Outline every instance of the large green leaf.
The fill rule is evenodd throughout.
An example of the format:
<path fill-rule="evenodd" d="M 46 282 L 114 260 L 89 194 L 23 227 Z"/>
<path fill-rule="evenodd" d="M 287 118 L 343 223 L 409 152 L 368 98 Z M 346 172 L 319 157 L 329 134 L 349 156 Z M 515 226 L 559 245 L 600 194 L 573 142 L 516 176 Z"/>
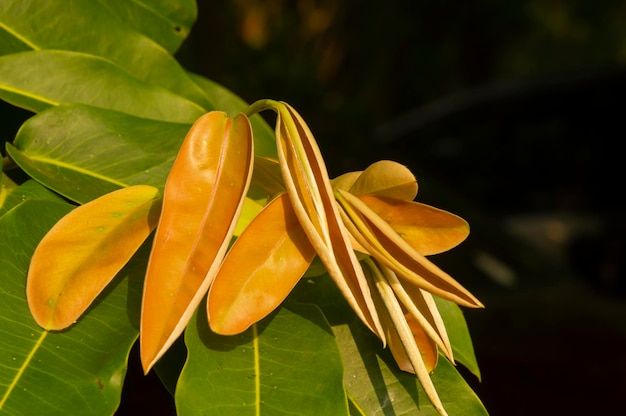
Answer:
<path fill-rule="evenodd" d="M 14 105 L 36 112 L 61 103 L 76 102 L 116 110 L 140 117 L 176 122 L 192 122 L 205 112 L 200 106 L 174 93 L 139 80 L 110 61 L 93 55 L 75 52 L 52 50 L 41 50 L 13 54 L 0 57 L 0 97 Z"/>
<path fill-rule="evenodd" d="M 38 327 L 29 313 L 25 296 L 26 271 L 34 248 L 43 235 L 60 217 L 69 212 L 70 206 L 65 203 L 28 200 L 0 218 L 0 413 L 8 415 L 93 415 L 112 414 L 118 405 L 125 374 L 128 354 L 137 334 L 141 288 L 141 270 L 145 265 L 145 256 L 132 261 L 82 318 L 68 330 L 60 332 L 47 332 Z"/>
<path fill-rule="evenodd" d="M 242 334 L 235 336 L 218 336 L 209 331 L 204 308 L 200 308 L 186 329 L 185 339 L 188 349 L 188 360 L 184 367 L 176 389 L 177 408 L 180 416 L 203 415 L 211 414 L 244 416 L 249 415 L 292 415 L 339 416 L 348 414 L 347 403 L 342 381 L 343 369 L 334 338 L 326 321 L 315 306 L 291 304 L 288 308 L 282 308 Z"/>
<path fill-rule="evenodd" d="M 435 302 L 445 324 L 453 351 L 455 360 L 462 364 L 473 374 L 480 380 L 481 374 L 476 358 L 471 338 L 467 324 L 460 307 L 452 302 L 444 300 L 435 296 Z"/>
<path fill-rule="evenodd" d="M 21 128 L 16 137 L 14 146 L 7 145 L 7 152 L 26 173 L 46 186 L 74 201 L 83 203 L 121 187 L 139 184 L 147 184 L 162 188 L 181 144 L 191 124 L 172 123 L 140 118 L 114 111 L 81 105 L 62 105 L 47 110 L 29 119 Z"/>
<path fill-rule="evenodd" d="M 350 397 L 352 414 L 361 414 L 369 416 L 394 414 L 401 415 L 439 415 L 428 400 L 415 375 L 400 371 L 388 349 L 383 349 L 381 341 L 356 317 L 328 276 L 320 276 L 314 279 L 304 279 L 292 293 L 291 298 L 302 302 L 314 302 L 320 307 L 331 324 L 341 352 L 346 372 L 344 378 L 347 390 Z M 444 406 L 450 415 L 461 416 L 483 416 L 488 415 L 479 399 L 459 373 L 441 354 L 437 367 L 432 375 L 433 382 Z M 452 347 L 458 361 L 474 371 L 475 361 L 472 350 L 471 355 L 466 344 L 457 342 L 464 339 L 464 326 L 457 322 L 447 328 Z M 445 306 L 439 310 L 446 325 L 464 317 L 455 308 Z"/>
<path fill-rule="evenodd" d="M 336 325 L 332 327 L 339 345 L 346 370 L 345 379 L 346 387 L 351 400 L 365 415 L 374 416 L 391 414 L 404 415 L 419 415 L 438 416 L 439 414 L 429 401 L 415 375 L 399 370 L 388 349 L 383 350 L 380 341 L 359 321 L 355 319 L 348 324 Z M 458 416 L 486 416 L 487 412 L 479 399 L 455 368 L 441 354 L 437 367 L 431 375 L 435 387 L 448 414 Z"/>
<path fill-rule="evenodd" d="M 166 49 L 134 29 L 97 0 L 69 0 L 59 1 L 37 0 L 3 0 L 0 9 L 0 26 L 7 45 L 6 49 L 0 42 L 0 54 L 12 53 L 19 46 L 34 50 L 53 49 L 76 51 L 103 57 L 113 62 L 139 80 L 165 88 L 199 104 L 204 107 L 208 106 L 207 98 L 201 89 L 189 79 L 186 73 Z M 123 1 L 127 8 L 124 16 L 133 21 L 142 20 L 147 15 L 130 16 L 133 6 L 135 15 L 138 7 L 149 6 L 144 2 Z M 109 7 L 116 8 L 118 12 L 123 13 L 118 7 L 121 1 L 108 1 Z M 150 11 L 152 15 L 159 14 L 158 9 L 154 8 Z M 172 32 L 172 27 L 162 33 Z M 158 31 L 162 28 L 152 27 Z M 151 25 L 146 19 L 145 24 Z"/>
<path fill-rule="evenodd" d="M 197 15 L 197 8 L 195 0 L 100 0 L 100 2 L 121 18 L 136 30 L 149 37 L 173 54 L 188 35 Z"/>
<path fill-rule="evenodd" d="M 5 188 L 6 192 L 3 196 L 0 190 L 0 217 L 8 212 L 15 207 L 28 200 L 33 200 L 62 201 L 62 199 L 57 195 L 33 180 L 28 180 L 18 186 L 9 189 Z"/>

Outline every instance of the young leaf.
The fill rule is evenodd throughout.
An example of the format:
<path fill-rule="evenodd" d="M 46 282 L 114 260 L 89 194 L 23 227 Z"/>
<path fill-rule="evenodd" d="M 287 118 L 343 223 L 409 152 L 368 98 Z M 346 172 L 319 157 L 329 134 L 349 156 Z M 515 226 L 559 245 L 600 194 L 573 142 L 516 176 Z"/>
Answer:
<path fill-rule="evenodd" d="M 461 218 L 446 211 L 427 205 L 411 201 L 406 201 L 374 195 L 361 195 L 357 197 L 362 201 L 375 213 L 386 222 L 406 241 L 417 251 L 424 256 L 438 254 L 450 250 L 466 239 L 469 233 L 469 224 Z"/>
<path fill-rule="evenodd" d="M 207 313 L 211 329 L 219 334 L 230 335 L 241 333 L 273 311 L 287 296 L 307 269 L 316 252 L 309 242 L 297 219 L 286 194 L 281 194 L 273 200 L 254 219 L 235 242 L 226 257 L 210 288 L 207 304 Z"/>
<path fill-rule="evenodd" d="M 34 252 L 29 269 L 26 292 L 29 307 L 34 318 L 41 327 L 50 330 L 60 330 L 73 324 L 138 249 L 156 225 L 159 209 L 158 189 L 150 186 L 138 185 L 113 192 L 80 206 L 61 219 L 43 238 Z"/>
<path fill-rule="evenodd" d="M 234 231 L 250 182 L 252 172 L 253 142 L 250 124 L 246 116 L 240 115 L 231 119 L 223 112 L 210 112 L 199 118 L 190 130 L 179 152 L 166 182 L 162 214 L 158 225 L 146 274 L 142 306 L 141 327 L 141 358 L 146 373 L 181 333 L 207 290 L 222 260 Z"/>

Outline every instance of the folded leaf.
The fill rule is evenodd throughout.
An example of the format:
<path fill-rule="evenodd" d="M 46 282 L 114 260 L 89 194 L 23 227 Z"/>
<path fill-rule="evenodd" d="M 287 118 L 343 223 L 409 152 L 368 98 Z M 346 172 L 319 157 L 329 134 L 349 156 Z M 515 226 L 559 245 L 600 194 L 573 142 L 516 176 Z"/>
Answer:
<path fill-rule="evenodd" d="M 417 286 L 443 298 L 468 307 L 483 307 L 482 303 L 453 278 L 427 259 L 404 240 L 398 234 L 389 224 L 382 219 L 357 197 L 339 189 L 336 194 L 347 214 L 344 218 L 346 222 L 352 222 L 354 226 L 352 233 L 356 240 L 373 256 L 382 264 L 394 271 L 402 281 Z"/>
<path fill-rule="evenodd" d="M 281 103 L 278 112 L 276 132 L 279 158 L 284 181 L 293 206 L 300 223 L 323 263 L 351 306 L 364 323 L 384 341 L 384 334 L 364 275 L 352 248 L 347 230 L 341 221 L 326 168 L 317 144 L 309 128 L 297 112 L 286 103 Z"/>
<path fill-rule="evenodd" d="M 60 330 L 74 323 L 132 256 L 156 226 L 160 206 L 157 188 L 145 185 L 138 185 L 112 192 L 76 208 L 58 222 L 44 237 L 36 248 L 29 267 L 26 293 L 30 310 L 37 323 L 45 329 Z"/>
<path fill-rule="evenodd" d="M 421 254 L 426 256 L 440 253 L 450 250 L 466 239 L 469 233 L 469 224 L 461 218 L 446 211 L 427 205 L 415 202 L 370 195 L 360 195 L 359 199 L 365 203 L 369 208 L 386 222 L 406 241 Z"/>
<path fill-rule="evenodd" d="M 210 112 L 198 119 L 185 138 L 165 185 L 163 209 L 156 233 L 146 274 L 142 305 L 141 328 L 141 359 L 146 373 L 181 333 L 207 290 L 222 260 L 234 231 L 250 181 L 252 171 L 253 149 L 252 131 L 248 120 L 243 114 L 231 119 L 221 112 Z"/>
<path fill-rule="evenodd" d="M 207 304 L 208 319 L 212 330 L 218 334 L 231 335 L 241 333 L 273 311 L 287 296 L 307 269 L 315 255 L 315 251 L 301 227 L 286 194 L 281 194 L 273 200 L 254 219 L 232 246 L 210 288 Z"/>

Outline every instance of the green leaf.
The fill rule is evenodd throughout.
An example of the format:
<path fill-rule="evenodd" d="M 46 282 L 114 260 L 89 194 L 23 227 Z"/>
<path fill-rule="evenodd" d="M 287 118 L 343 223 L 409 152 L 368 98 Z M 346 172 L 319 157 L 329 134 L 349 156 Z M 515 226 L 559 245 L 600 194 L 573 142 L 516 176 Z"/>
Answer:
<path fill-rule="evenodd" d="M 119 403 L 128 354 L 137 336 L 142 269 L 145 265 L 145 250 L 124 269 L 79 322 L 70 329 L 62 332 L 46 332 L 36 325 L 29 312 L 24 294 L 29 260 L 39 240 L 54 223 L 72 208 L 66 203 L 30 200 L 23 203 L 0 218 L 0 413 L 8 415 L 92 415 L 113 414 Z"/>
<path fill-rule="evenodd" d="M 333 336 L 327 323 L 317 308 L 311 305 L 291 304 L 282 308 L 242 334 L 235 336 L 220 336 L 210 332 L 203 307 L 199 309 L 187 328 L 185 338 L 189 354 L 177 386 L 176 397 L 177 408 L 180 416 L 215 414 L 226 415 L 316 415 L 348 415 L 348 408 L 342 381 L 342 365 Z"/>
<path fill-rule="evenodd" d="M 388 349 L 383 350 L 380 341 L 360 322 L 355 319 L 348 324 L 332 326 L 338 341 L 345 367 L 345 380 L 347 391 L 352 401 L 369 416 L 393 414 L 403 415 L 404 414 L 438 416 L 439 414 L 429 401 L 415 375 L 400 371 Z M 487 412 L 477 396 L 454 367 L 441 355 L 438 364 L 431 377 L 445 409 L 450 415 L 461 416 L 486 416 Z"/>
<path fill-rule="evenodd" d="M 36 112 L 62 103 L 75 102 L 116 110 L 140 117 L 173 122 L 191 123 L 206 111 L 200 106 L 174 93 L 139 80 L 110 61 L 93 55 L 66 51 L 39 50 L 19 53 L 0 57 L 0 97 L 14 105 Z"/>
<path fill-rule="evenodd" d="M 239 112 L 243 112 L 250 106 L 245 101 L 221 85 L 197 74 L 190 73 L 191 78 L 201 87 L 210 98 L 212 107 L 228 113 L 232 117 L 236 116 Z M 254 137 L 255 155 L 277 158 L 276 141 L 273 128 L 258 114 L 249 117 L 254 133 Z"/>
<path fill-rule="evenodd" d="M 188 35 L 197 15 L 197 8 L 195 0 L 100 0 L 100 2 L 137 31 L 146 35 L 158 43 L 170 53 L 173 54 Z"/>
<path fill-rule="evenodd" d="M 81 105 L 62 105 L 47 110 L 27 120 L 17 134 L 14 147 L 7 144 L 7 152 L 19 166 L 33 178 L 64 196 L 79 203 L 83 203 L 121 187 L 139 184 L 146 184 L 162 188 L 181 144 L 191 125 L 144 119 L 113 111 Z"/>
<path fill-rule="evenodd" d="M 400 371 L 390 351 L 383 348 L 380 340 L 358 320 L 328 276 L 320 276 L 313 279 L 304 279 L 296 288 L 288 299 L 304 302 L 314 302 L 321 308 L 332 327 L 340 349 L 345 368 L 344 380 L 351 403 L 352 414 L 373 416 L 380 415 L 439 415 L 427 398 L 415 375 Z M 440 354 L 437 367 L 432 375 L 432 380 L 448 414 L 458 416 L 483 416 L 488 415 L 480 400 L 453 366 Z M 455 345 L 460 337 L 453 325 L 449 335 L 455 354 L 463 352 L 465 347 Z M 441 313 L 446 325 L 452 320 L 449 316 L 447 308 L 443 308 Z"/>
<path fill-rule="evenodd" d="M 4 201 L 0 195 L 0 217 L 15 207 L 28 200 L 38 200 L 55 201 L 59 202 L 63 199 L 38 183 L 32 180 L 27 180 L 26 182 L 16 187 L 7 190 Z"/>
<path fill-rule="evenodd" d="M 452 302 L 444 300 L 434 295 L 435 301 L 445 325 L 453 350 L 455 360 L 462 364 L 473 374 L 480 380 L 481 376 L 480 370 L 476 358 L 469 330 L 462 311 L 460 307 Z"/>
<path fill-rule="evenodd" d="M 0 55 L 14 52 L 25 46 L 33 50 L 53 49 L 74 51 L 99 56 L 111 61 L 139 80 L 162 87 L 197 103 L 204 107 L 208 105 L 207 98 L 197 85 L 191 81 L 184 70 L 166 49 L 134 29 L 99 1 L 87 0 L 44 1 L 38 0 L 4 0 L 0 12 L 0 28 L 8 46 L 0 42 Z M 158 9 L 147 10 L 145 13 L 137 15 L 137 10 L 148 6 L 147 2 L 114 0 L 109 0 L 106 5 L 125 15 L 125 19 L 134 21 L 141 20 L 147 25 L 151 25 L 151 21 L 144 18 L 149 14 L 158 14 Z M 117 2 L 126 5 L 126 10 L 122 10 Z M 153 30 L 161 31 L 162 27 L 153 27 Z M 173 32 L 171 28 L 160 33 Z M 178 4 L 167 7 L 176 9 Z"/>

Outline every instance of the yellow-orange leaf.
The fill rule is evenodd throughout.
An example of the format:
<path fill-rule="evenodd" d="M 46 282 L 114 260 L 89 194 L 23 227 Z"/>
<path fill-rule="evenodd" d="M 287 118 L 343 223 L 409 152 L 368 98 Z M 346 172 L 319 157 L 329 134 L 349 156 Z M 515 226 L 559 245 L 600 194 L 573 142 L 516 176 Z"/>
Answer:
<path fill-rule="evenodd" d="M 147 270 L 142 303 L 140 351 L 144 372 L 148 371 L 183 331 L 192 314 L 206 292 L 222 260 L 234 231 L 250 181 L 252 170 L 253 150 L 252 129 L 246 116 L 240 115 L 232 119 L 221 112 L 210 112 L 198 119 L 187 134 L 166 182 L 162 214 L 157 229 Z"/>
<path fill-rule="evenodd" d="M 350 242 L 350 237 L 341 220 L 338 208 L 334 199 L 332 187 L 321 153 L 313 136 L 307 125 L 298 113 L 286 103 L 278 111 L 276 132 L 278 153 L 285 186 L 299 221 L 322 262 L 348 302 L 366 325 L 384 341 L 385 337 L 366 281 Z"/>
<path fill-rule="evenodd" d="M 418 191 L 418 185 L 414 176 L 407 167 L 399 163 L 387 160 L 383 160 L 374 163 L 367 167 L 355 180 L 348 191 L 354 195 L 371 194 L 409 201 L 413 200 L 416 196 Z"/>
<path fill-rule="evenodd" d="M 32 315 L 38 324 L 47 330 L 59 330 L 67 327 L 77 320 L 104 288 L 127 262 L 145 240 L 156 225 L 160 209 L 160 200 L 157 187 L 138 185 L 111 192 L 76 208 L 64 217 L 46 234 L 37 247 L 31 261 L 27 281 L 27 299 Z"/>
<path fill-rule="evenodd" d="M 416 250 L 423 255 L 431 255 L 440 253 L 450 250 L 466 239 L 469 233 L 469 224 L 461 218 L 446 211 L 427 205 L 415 202 L 370 195 L 360 195 L 359 198 L 374 212 L 386 222 L 406 241 Z"/>
<path fill-rule="evenodd" d="M 307 269 L 315 255 L 315 251 L 299 223 L 286 194 L 281 194 L 269 203 L 252 221 L 230 249 L 210 288 L 207 304 L 207 309 L 210 326 L 214 332 L 225 335 L 232 335 L 240 333 L 272 312 L 287 296 Z"/>
<path fill-rule="evenodd" d="M 424 362 L 427 371 L 430 372 L 434 370 L 436 366 L 438 358 L 438 352 L 436 343 L 430 338 L 412 315 L 406 312 L 405 317 L 415 341 L 420 354 Z M 391 325 L 388 332 L 388 344 L 394 358 L 399 367 L 404 371 L 412 373 L 416 372 L 406 353 L 405 347 L 402 343 L 397 333 Z"/>

